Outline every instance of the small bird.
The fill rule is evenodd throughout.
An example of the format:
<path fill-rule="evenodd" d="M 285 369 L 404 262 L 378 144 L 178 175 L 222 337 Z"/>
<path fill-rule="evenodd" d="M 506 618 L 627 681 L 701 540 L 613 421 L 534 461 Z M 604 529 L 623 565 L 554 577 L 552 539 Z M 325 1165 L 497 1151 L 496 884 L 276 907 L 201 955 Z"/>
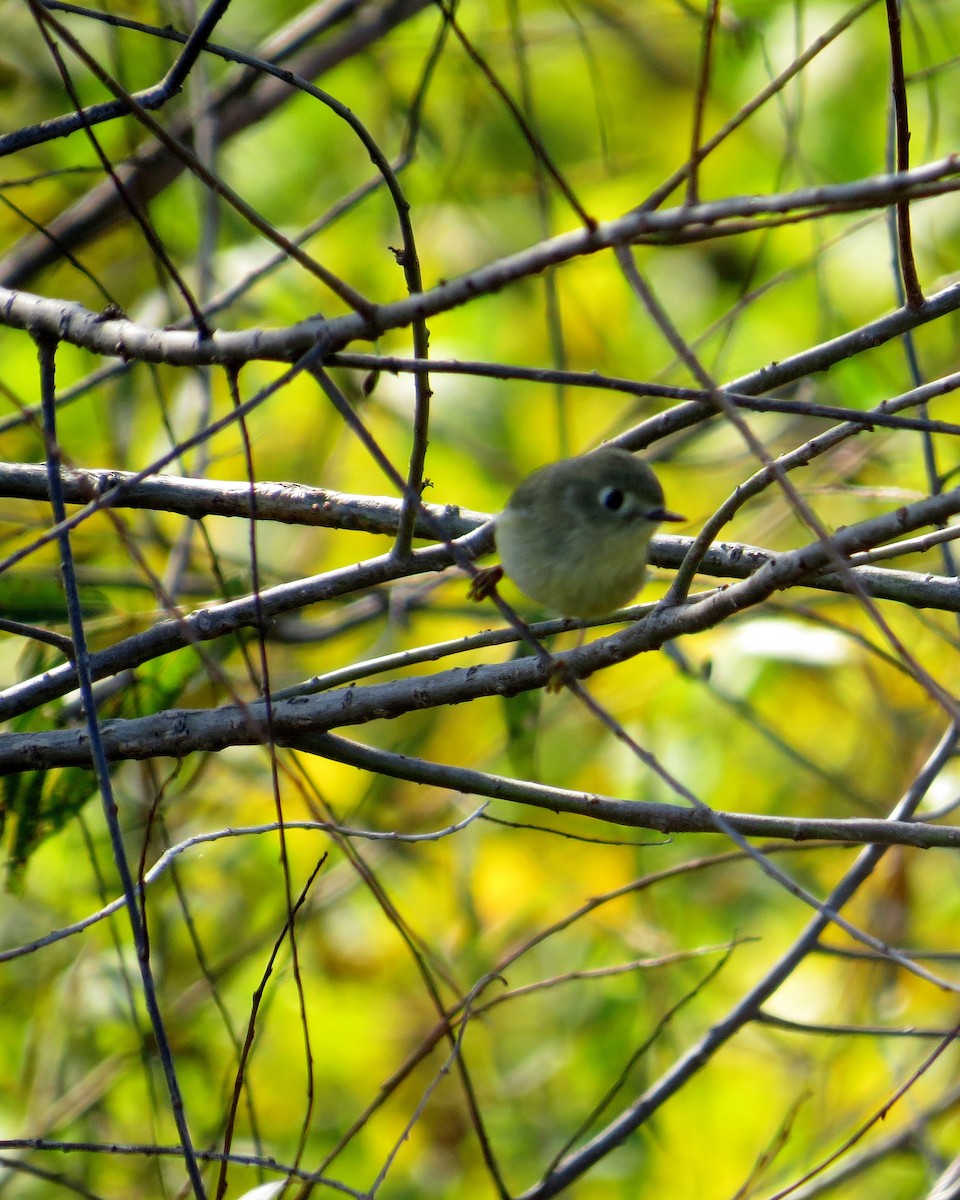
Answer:
<path fill-rule="evenodd" d="M 645 579 L 650 539 L 659 524 L 686 519 L 665 509 L 663 489 L 650 466 L 622 449 L 604 448 L 573 458 L 561 460 L 536 470 L 519 485 L 495 521 L 495 536 L 503 567 L 488 568 L 475 577 L 470 594 L 475 599 L 485 598 L 504 573 L 529 597 L 562 616 L 583 619 L 604 615 L 628 603 L 639 591 Z"/>

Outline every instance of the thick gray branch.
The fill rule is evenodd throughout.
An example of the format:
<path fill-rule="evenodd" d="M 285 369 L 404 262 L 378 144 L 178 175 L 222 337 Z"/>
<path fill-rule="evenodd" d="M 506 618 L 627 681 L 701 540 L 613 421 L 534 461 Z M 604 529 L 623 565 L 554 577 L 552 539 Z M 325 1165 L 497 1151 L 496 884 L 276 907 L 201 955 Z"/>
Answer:
<path fill-rule="evenodd" d="M 697 833 L 717 834 L 718 826 L 709 813 L 673 804 L 619 799 L 592 793 L 577 792 L 414 758 L 365 746 L 337 736 L 304 729 L 299 718 L 290 719 L 289 707 L 297 702 L 275 705 L 274 735 L 276 743 L 395 778 L 599 820 L 624 827 L 650 829 L 662 834 Z M 262 705 L 252 705 L 246 717 L 235 709 L 172 712 L 141 720 L 105 722 L 101 727 L 105 746 L 113 757 L 128 758 L 181 755 L 190 747 L 210 750 L 265 740 Z M 960 848 L 960 828 L 917 822 L 861 818 L 849 819 L 799 818 L 740 813 L 722 813 L 723 819 L 745 836 L 796 841 L 822 840 L 848 844 L 908 845 L 920 848 Z M 50 765 L 50 759 L 84 766 L 88 743 L 85 731 L 77 731 L 0 738 L 0 774 Z"/>
<path fill-rule="evenodd" d="M 510 695 L 546 685 L 552 674 L 551 662 L 531 657 L 494 665 L 471 666 L 366 686 L 352 686 L 274 703 L 271 734 L 279 745 L 299 746 L 305 737 L 330 729 L 396 717 L 411 711 L 463 703 L 485 696 Z M 659 608 L 622 631 L 562 656 L 565 669 L 578 678 L 661 645 L 677 636 L 702 631 L 823 569 L 830 557 L 826 546 L 814 544 L 769 559 L 753 575 L 719 592 L 680 606 Z M 182 755 L 195 750 L 219 750 L 235 744 L 257 744 L 269 738 L 262 703 L 241 708 L 230 706 L 214 710 L 174 710 L 141 719 L 108 721 L 103 724 L 103 743 L 111 761 Z M 960 487 L 835 533 L 833 549 L 850 554 L 925 524 L 943 520 L 960 509 Z M 32 768 L 89 764 L 89 746 L 83 731 L 17 734 L 0 738 L 0 775 Z M 250 599 L 220 606 L 218 613 L 204 611 L 178 622 L 168 621 L 148 632 L 154 640 L 179 641 L 185 624 L 198 638 L 221 626 L 227 615 L 234 620 Z M 18 694 L 32 689 L 30 700 L 36 704 L 37 680 L 8 690 L 3 699 L 17 711 Z M 152 645 L 148 654 L 138 642 L 139 662 L 164 651 Z M 376 564 L 383 577 L 396 567 L 385 557 Z M 116 646 L 94 661 L 122 658 Z M 333 574 L 356 579 L 364 566 Z M 428 563 L 436 550 L 418 551 L 419 561 Z M 69 669 L 61 668 L 45 677 L 42 684 Z"/>
<path fill-rule="evenodd" d="M 137 473 L 106 469 L 75 469 L 62 472 L 64 497 L 69 504 L 91 504 L 110 491 L 109 507 L 171 512 L 198 519 L 208 516 L 251 518 L 253 505 L 256 519 L 300 525 L 363 531 L 391 536 L 396 533 L 401 502 L 392 498 L 349 494 L 287 482 L 246 483 L 180 477 L 164 474 L 142 478 Z M 423 504 L 416 536 L 435 541 L 439 521 L 451 537 L 466 535 L 490 519 L 489 515 L 446 506 Z M 49 495 L 44 464 L 0 463 L 0 497 L 48 501 Z"/>
<path fill-rule="evenodd" d="M 401 502 L 392 498 L 351 494 L 290 483 L 265 482 L 254 485 L 161 475 L 141 479 L 135 473 L 110 470 L 77 469 L 63 472 L 64 497 L 69 503 L 88 504 L 111 491 L 110 507 L 174 512 L 196 519 L 206 516 L 250 518 L 252 495 L 257 519 L 293 524 L 362 531 L 393 536 L 397 529 Z M 859 584 L 871 596 L 915 607 L 960 612 L 960 583 L 954 578 L 867 566 L 854 569 Z M 715 577 L 745 579 L 775 556 L 770 550 L 738 543 L 716 543 L 702 561 L 699 574 Z M 489 522 L 491 515 L 450 506 L 424 504 L 415 529 L 417 537 L 434 539 L 440 521 L 450 537 L 462 537 Z M 43 465 L 0 463 L 0 497 L 49 500 L 46 471 Z M 665 535 L 654 539 L 650 563 L 661 568 L 677 569 L 690 546 L 691 538 Z M 802 581 L 805 587 L 847 593 L 851 587 L 842 577 L 831 573 Z M 473 543 L 478 556 L 491 548 L 491 536 Z M 288 610 L 288 604 L 273 609 L 268 602 L 269 616 Z M 316 594 L 315 600 L 330 598 L 328 589 Z"/>
<path fill-rule="evenodd" d="M 407 327 L 416 319 L 434 316 L 498 291 L 512 283 L 583 256 L 640 240 L 686 240 L 725 232 L 725 223 L 746 221 L 748 229 L 760 218 L 792 213 L 820 216 L 823 211 L 857 211 L 883 207 L 894 201 L 960 190 L 960 158 L 955 155 L 905 173 L 769 196 L 735 196 L 716 202 L 656 211 L 637 210 L 590 229 L 579 229 L 553 237 L 436 287 L 374 308 L 373 312 L 306 321 L 285 329 L 217 332 L 206 338 L 190 332 L 143 327 L 125 319 L 106 319 L 80 305 L 0 287 L 0 323 L 41 336 L 55 338 L 102 355 L 187 366 L 230 364 L 237 366 L 253 360 L 295 361 L 321 341 L 331 353 L 357 340 L 372 340 L 390 330 Z M 958 304 L 955 286 L 929 299 L 925 305 L 904 315 L 911 327 L 936 317 Z"/>

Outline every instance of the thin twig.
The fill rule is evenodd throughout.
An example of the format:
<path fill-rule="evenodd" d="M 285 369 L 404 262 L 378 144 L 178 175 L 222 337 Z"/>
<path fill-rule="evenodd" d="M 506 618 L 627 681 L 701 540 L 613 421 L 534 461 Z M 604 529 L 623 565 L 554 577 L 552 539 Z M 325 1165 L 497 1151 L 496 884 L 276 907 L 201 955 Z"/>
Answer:
<path fill-rule="evenodd" d="M 899 0 L 885 0 L 891 57 L 891 90 L 896 143 L 896 169 L 898 173 L 909 170 L 909 146 L 910 138 L 907 95 L 904 73 L 902 35 Z M 924 302 L 913 251 L 909 201 L 901 198 L 896 205 L 900 266 L 904 287 L 907 307 L 916 310 L 921 308 Z"/>
<path fill-rule="evenodd" d="M 195 1200 L 204 1200 L 206 1196 L 185 1113 L 172 1050 L 160 1007 L 150 962 L 146 929 L 141 919 L 135 884 L 126 855 L 118 809 L 113 793 L 110 768 L 104 751 L 89 667 L 89 656 L 74 567 L 73 553 L 68 533 L 63 530 L 57 538 L 74 648 L 79 687 L 83 698 L 91 756 L 102 801 L 104 814 L 137 955 L 145 1002 L 157 1048 L 174 1120 L 183 1147 L 183 1159 Z M 45 436 L 50 489 L 54 520 L 61 525 L 65 514 L 64 502 L 59 490 L 59 453 L 55 415 L 55 343 L 38 339 Z"/>

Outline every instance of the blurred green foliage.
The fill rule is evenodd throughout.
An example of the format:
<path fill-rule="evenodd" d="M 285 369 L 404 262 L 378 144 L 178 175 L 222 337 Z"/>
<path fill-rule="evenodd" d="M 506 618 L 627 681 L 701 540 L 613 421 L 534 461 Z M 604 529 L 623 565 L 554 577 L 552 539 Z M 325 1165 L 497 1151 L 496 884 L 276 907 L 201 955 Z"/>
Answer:
<path fill-rule="evenodd" d="M 810 912 L 718 837 L 661 837 L 496 801 L 466 830 L 432 842 L 360 841 L 312 829 L 253 833 L 192 846 L 145 892 L 150 951 L 197 1146 L 220 1146 L 251 1003 L 294 898 L 323 854 L 328 856 L 297 922 L 297 958 L 284 941 L 256 1025 L 232 1150 L 291 1162 L 314 1171 L 407 1059 L 423 1054 L 325 1171 L 365 1194 L 395 1148 L 383 1196 L 447 1198 L 494 1195 L 447 1039 L 424 1049 L 439 1017 L 423 975 L 451 1007 L 477 985 L 460 1053 L 511 1196 L 534 1183 L 577 1130 L 588 1137 L 632 1101 L 728 1011 L 801 930 Z M 942 734 L 945 715 L 889 655 L 891 642 L 853 599 L 799 589 L 682 644 L 682 658 L 649 654 L 592 678 L 589 689 L 639 743 L 711 808 L 804 817 L 884 816 Z M 689 157 L 704 14 L 683 0 L 571 5 L 541 1 L 457 10 L 474 49 L 518 104 L 528 83 L 527 119 L 582 207 L 600 221 L 633 209 Z M 829 1036 L 753 1023 L 645 1126 L 569 1191 L 581 1200 L 772 1195 L 827 1157 L 890 1098 L 930 1048 L 912 1037 Z M 176 1140 L 140 1002 L 123 913 L 0 967 L 0 1136 L 165 1146 Z M 844 213 L 689 245 L 640 246 L 636 256 L 658 297 L 709 372 L 726 381 L 858 327 L 898 304 L 886 213 Z M 401 172 L 427 288 L 578 225 L 492 84 L 448 33 L 429 77 L 413 155 Z M 415 834 L 452 826 L 475 806 L 472 798 L 277 750 L 237 747 L 215 755 L 121 764 L 113 774 L 130 864 L 147 870 L 166 849 L 211 831 L 319 818 L 354 828 Z M 187 571 L 206 601 L 353 563 L 387 550 L 385 537 L 276 524 L 256 529 L 256 574 L 248 522 L 119 509 L 75 532 L 80 564 L 110 572 L 89 612 L 91 645 L 101 648 L 165 616 L 151 573 L 189 610 L 200 600 L 177 583 Z M 889 51 L 883 8 L 875 4 L 708 157 L 698 179 L 701 201 L 852 181 L 888 169 Z M 430 320 L 434 357 L 573 369 L 688 386 L 692 382 L 606 252 L 482 297 Z M 580 452 L 668 406 L 608 391 L 434 374 L 426 499 L 494 512 L 526 472 L 564 451 Z M 350 736 L 405 755 L 645 802 L 678 798 L 566 692 L 504 705 L 491 699 L 376 723 Z M 341 632 L 314 643 L 267 634 L 264 664 L 249 637 L 145 665 L 114 716 L 212 705 L 495 624 L 494 609 L 466 605 L 464 578 L 454 571 L 408 610 L 399 602 L 355 623 L 349 598 L 303 618 L 343 617 Z M 28 771 L 5 781 L 6 845 L 18 887 L 0 905 L 0 952 L 82 919 L 119 894 L 107 836 L 89 773 Z M 322 104 L 301 94 L 216 149 L 215 170 L 286 235 L 295 236 L 373 175 L 358 139 Z M 224 374 L 134 364 L 59 410 L 59 437 L 67 464 L 140 471 L 232 404 Z M 246 420 L 255 475 L 377 496 L 393 490 L 311 380 L 302 375 Z M 769 1010 L 797 1022 L 927 1029 L 953 1025 L 954 997 L 891 967 L 817 954 L 789 979 Z M 720 14 L 703 125 L 709 137 L 843 13 L 840 7 L 748 0 Z M 920 435 L 878 429 L 847 441 L 794 476 L 802 497 L 829 529 L 852 523 L 932 491 Z M 24 286 L 99 310 L 110 297 L 134 320 L 160 328 L 183 317 L 183 302 L 129 220 L 93 240 Z M 316 81 L 355 112 L 390 157 L 399 154 L 441 19 L 431 6 Z M 148 206 L 158 236 L 201 300 L 245 279 L 274 249 L 185 174 Z M 894 944 L 955 953 L 960 897 L 950 854 L 892 851 L 849 917 Z M 905 49 L 916 161 L 956 149 L 959 16 L 950 4 L 905 7 Z M 103 179 L 90 144 L 80 133 L 11 154 L 4 163 L 0 241 L 8 248 Z M 669 500 L 694 531 L 757 465 L 733 427 L 714 421 L 651 448 Z M 307 242 L 309 253 L 374 301 L 403 297 L 396 217 L 381 188 Z M 70 109 L 26 6 L 7 6 L 0 83 L 8 129 Z M 177 1158 L 3 1150 L 115 1200 L 178 1194 L 184 1178 Z M 277 327 L 344 309 L 317 280 L 290 262 L 253 283 L 214 319 L 219 329 Z M 863 409 L 912 386 L 909 362 L 900 342 L 868 350 L 796 388 L 796 397 Z M 955 1112 L 903 1150 L 831 1190 L 831 1197 L 918 1196 L 938 1156 L 956 1150 Z M 367 399 L 356 371 L 336 377 L 390 461 L 404 471 L 414 402 L 410 376 L 383 374 Z M 173 45 L 76 15 L 63 18 L 129 89 L 152 83 L 173 60 Z M 883 606 L 888 629 L 952 696 L 958 687 L 953 616 Z M 956 270 L 960 237 L 954 196 L 912 206 L 920 280 L 933 292 Z M 813 540 L 776 488 L 740 510 L 723 539 L 784 550 Z M 36 351 L 25 334 L 0 331 L 4 418 L 37 401 Z M 171 464 L 171 473 L 247 479 L 243 434 L 234 424 Z M 213 40 L 247 48 L 300 14 L 299 4 L 233 4 Z M 856 848 L 795 845 L 775 860 L 821 897 L 852 862 Z M 915 331 L 925 379 L 956 368 L 957 318 L 950 314 Z M 956 1077 L 956 1052 L 948 1049 L 875 1139 L 937 1102 Z M 770 455 L 796 446 L 826 427 L 818 418 L 768 414 L 750 418 Z M 162 119 L 194 111 L 236 70 L 207 55 Z M 2 574 L 31 620 L 58 623 L 57 611 L 34 609 L 27 577 L 56 570 L 49 546 Z M 28 548 L 50 520 L 43 507 L 6 500 L 4 551 Z M 44 439 L 31 421 L 3 428 L 5 461 L 41 461 Z M 3 637 L 0 666 L 6 685 L 43 669 L 19 638 Z M 59 1194 L 66 1186 L 0 1166 L 5 1192 L 18 1200 Z M 132 118 L 95 131 L 114 162 L 134 155 L 141 137 Z M 61 392 L 104 364 L 65 346 L 57 359 Z M 56 703 L 30 714 L 17 728 L 81 727 Z M 138 2 L 124 12 L 157 25 L 186 23 L 180 9 Z M 354 348 L 410 356 L 409 330 Z M 281 371 L 257 362 L 240 373 L 244 397 Z M 958 467 L 957 445 L 939 437 L 933 447 L 941 477 Z M 895 565 L 949 574 L 936 550 Z M 930 803 L 953 801 L 959 777 L 951 763 Z M 261 1180 L 254 1168 L 231 1167 L 231 1196 Z M 101 87 L 78 70 L 83 100 L 104 99 Z M 957 400 L 945 396 L 931 415 L 958 421 Z M 507 657 L 510 649 L 465 655 L 456 665 Z"/>

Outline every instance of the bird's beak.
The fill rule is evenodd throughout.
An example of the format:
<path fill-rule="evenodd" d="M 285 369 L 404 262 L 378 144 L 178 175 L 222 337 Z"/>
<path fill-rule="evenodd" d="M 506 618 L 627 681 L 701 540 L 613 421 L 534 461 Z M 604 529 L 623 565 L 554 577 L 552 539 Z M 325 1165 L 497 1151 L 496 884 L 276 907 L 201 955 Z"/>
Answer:
<path fill-rule="evenodd" d="M 688 519 L 683 516 L 661 508 L 648 512 L 646 515 L 649 520 L 657 522 L 684 522 Z"/>

